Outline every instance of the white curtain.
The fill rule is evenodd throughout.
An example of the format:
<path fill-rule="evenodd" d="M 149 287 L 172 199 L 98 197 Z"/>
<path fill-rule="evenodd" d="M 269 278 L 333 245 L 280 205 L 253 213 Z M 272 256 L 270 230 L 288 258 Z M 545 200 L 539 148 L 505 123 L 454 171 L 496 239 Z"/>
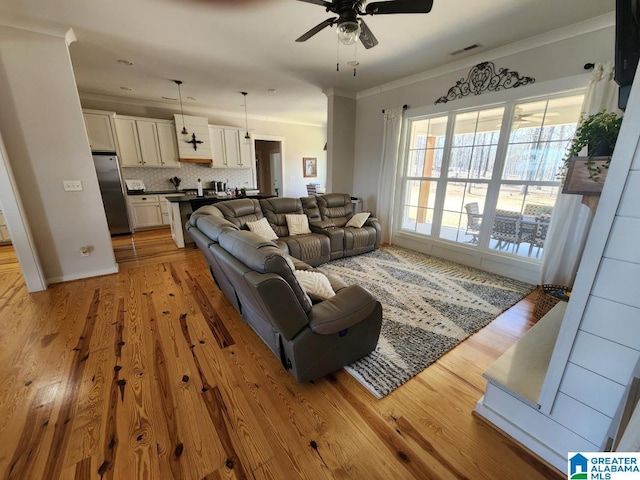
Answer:
<path fill-rule="evenodd" d="M 382 227 L 382 243 L 391 243 L 392 239 L 394 199 L 396 184 L 396 180 L 400 140 L 404 107 L 398 107 L 391 109 L 386 109 L 384 115 L 383 145 L 377 198 L 376 215 Z"/>
<path fill-rule="evenodd" d="M 545 244 L 540 280 L 541 284 L 556 284 L 568 286 L 573 285 L 591 223 L 592 219 L 592 214 L 589 208 L 581 203 L 582 195 L 571 195 L 559 194 L 554 209 L 551 223 Z M 587 93 L 583 102 L 582 113 L 585 118 L 603 110 L 621 113 L 617 107 L 618 85 L 613 81 L 614 66 L 613 62 L 596 64 L 592 73 Z"/>

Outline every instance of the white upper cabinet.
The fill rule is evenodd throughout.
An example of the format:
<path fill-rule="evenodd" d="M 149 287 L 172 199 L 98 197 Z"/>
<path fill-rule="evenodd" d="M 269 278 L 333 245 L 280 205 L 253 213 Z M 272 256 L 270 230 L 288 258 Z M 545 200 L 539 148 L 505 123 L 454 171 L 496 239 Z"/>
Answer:
<path fill-rule="evenodd" d="M 224 130 L 222 127 L 214 126 L 209 126 L 210 141 L 213 161 L 212 164 L 212 168 L 227 168 L 227 162 L 225 150 L 225 143 Z"/>
<path fill-rule="evenodd" d="M 181 166 L 179 161 L 176 134 L 173 122 L 156 122 L 158 144 L 160 152 L 161 163 L 163 167 L 179 167 Z"/>
<path fill-rule="evenodd" d="M 253 168 L 253 160 L 252 151 L 253 139 L 247 139 L 243 136 L 247 133 L 243 131 L 239 131 L 239 143 L 240 147 L 239 164 L 244 168 Z"/>
<path fill-rule="evenodd" d="M 245 132 L 236 128 L 217 126 L 209 126 L 211 147 L 213 158 L 212 168 L 251 168 L 251 141 L 244 138 Z"/>
<path fill-rule="evenodd" d="M 122 118 L 116 117 L 115 122 L 116 132 L 118 141 L 120 157 L 120 164 L 124 167 L 139 167 L 143 166 L 142 155 L 140 150 L 140 146 L 135 119 Z"/>
<path fill-rule="evenodd" d="M 113 131 L 113 126 L 112 121 L 114 114 L 109 112 L 88 111 L 84 110 L 83 115 L 89 141 L 90 147 L 92 151 L 116 151 L 116 146 Z"/>
<path fill-rule="evenodd" d="M 119 116 L 115 119 L 118 142 L 120 149 L 121 166 L 126 167 L 132 166 L 153 168 L 166 167 L 180 168 L 178 157 L 178 150 L 173 122 L 164 120 L 149 119 Z"/>
<path fill-rule="evenodd" d="M 143 165 L 147 167 L 157 167 L 161 166 L 161 160 L 157 132 L 157 127 L 155 121 L 145 121 L 137 120 L 136 125 L 142 158 L 143 160 Z"/>
<path fill-rule="evenodd" d="M 227 164 L 228 167 L 236 167 L 240 165 L 240 158 L 239 131 L 236 129 L 224 129 L 224 135 Z"/>

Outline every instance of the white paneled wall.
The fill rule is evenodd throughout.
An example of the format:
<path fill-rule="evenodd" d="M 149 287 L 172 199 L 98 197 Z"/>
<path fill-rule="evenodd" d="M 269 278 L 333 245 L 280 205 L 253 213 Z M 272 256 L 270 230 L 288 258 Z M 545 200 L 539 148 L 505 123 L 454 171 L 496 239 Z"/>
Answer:
<path fill-rule="evenodd" d="M 640 229 L 640 171 L 630 170 L 612 226 L 603 255 L 598 268 L 584 312 L 551 414 L 552 418 L 602 448 L 607 443 L 607 431 L 640 355 L 640 257 L 637 246 Z"/>
<path fill-rule="evenodd" d="M 500 390 L 492 389 L 489 383 L 483 402 L 479 402 L 476 410 L 525 445 L 560 469 L 564 471 L 568 452 L 603 450 L 608 444 L 610 432 L 615 431 L 614 422 L 640 355 L 640 220 L 640 83 L 635 82 L 604 189 L 593 222 L 569 303 L 555 345 L 540 396 L 537 409 Z"/>

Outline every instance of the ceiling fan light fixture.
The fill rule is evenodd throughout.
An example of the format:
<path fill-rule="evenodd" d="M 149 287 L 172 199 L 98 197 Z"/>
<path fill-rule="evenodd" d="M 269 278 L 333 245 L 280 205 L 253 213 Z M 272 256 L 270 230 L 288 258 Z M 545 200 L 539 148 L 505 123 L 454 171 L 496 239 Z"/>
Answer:
<path fill-rule="evenodd" d="M 341 43 L 345 45 L 352 45 L 357 41 L 360 34 L 361 30 L 360 24 L 356 21 L 346 21 L 339 24 L 338 25 L 336 30 L 338 38 Z"/>

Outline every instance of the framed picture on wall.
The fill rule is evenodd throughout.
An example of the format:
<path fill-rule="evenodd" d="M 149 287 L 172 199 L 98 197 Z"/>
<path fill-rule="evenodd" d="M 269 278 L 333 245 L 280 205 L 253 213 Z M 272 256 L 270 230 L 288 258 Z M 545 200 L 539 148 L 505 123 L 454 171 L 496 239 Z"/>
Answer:
<path fill-rule="evenodd" d="M 317 177 L 317 158 L 311 157 L 303 157 L 303 177 Z"/>

